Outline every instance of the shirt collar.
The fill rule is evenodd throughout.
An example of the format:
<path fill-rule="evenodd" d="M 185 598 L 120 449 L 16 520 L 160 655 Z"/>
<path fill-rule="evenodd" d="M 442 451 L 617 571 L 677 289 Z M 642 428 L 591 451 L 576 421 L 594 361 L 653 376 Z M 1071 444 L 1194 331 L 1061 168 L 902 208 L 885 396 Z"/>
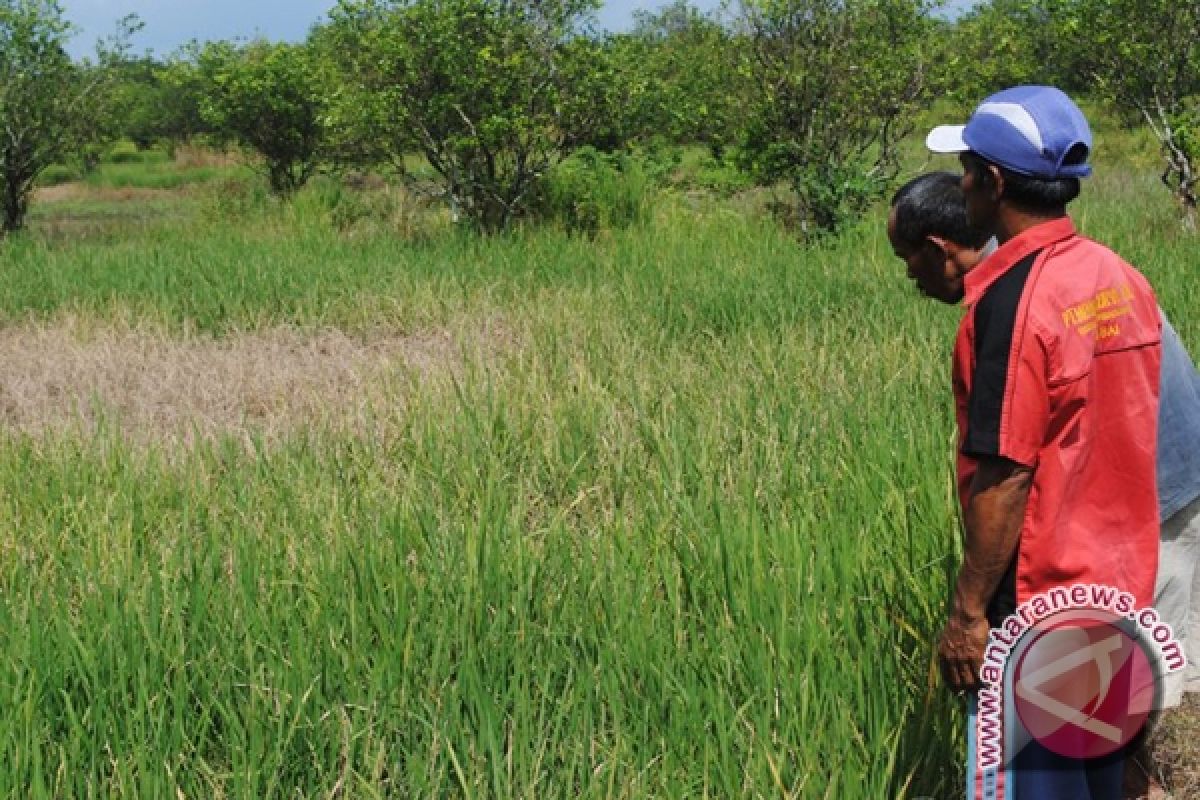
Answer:
<path fill-rule="evenodd" d="M 1076 235 L 1076 229 L 1071 219 L 1066 216 L 1031 227 L 1002 245 L 964 276 L 964 300 L 967 305 L 974 305 L 992 284 L 1016 264 L 1031 254 L 1048 246 Z"/>

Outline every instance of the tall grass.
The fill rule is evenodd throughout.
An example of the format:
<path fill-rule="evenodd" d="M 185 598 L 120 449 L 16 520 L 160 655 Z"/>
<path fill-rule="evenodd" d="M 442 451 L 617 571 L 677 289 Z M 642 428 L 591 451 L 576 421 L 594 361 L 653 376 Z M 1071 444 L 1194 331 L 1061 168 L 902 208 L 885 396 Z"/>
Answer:
<path fill-rule="evenodd" d="M 101 320 L 118 313 L 227 335 L 269 323 L 416 330 L 471 316 L 504 319 L 518 346 L 472 361 L 451 387 L 414 381 L 392 405 L 376 408 L 380 433 L 369 438 L 313 429 L 256 452 L 231 441 L 178 452 L 128 445 L 116 430 L 86 440 L 70 433 L 0 442 L 0 782 L 0 795 L 15 797 L 743 797 L 864 798 L 950 796 L 960 775 L 960 712 L 932 677 L 932 649 L 957 551 L 947 359 L 958 312 L 916 298 L 883 239 L 881 217 L 822 247 L 803 250 L 771 223 L 713 204 L 665 200 L 634 226 L 589 240 L 548 229 L 489 240 L 450 235 L 413 244 L 388 235 L 347 236 L 317 212 L 269 206 L 242 220 L 202 217 L 181 227 L 150 227 L 129 241 L 46 242 L 35 235 L 8 244 L 0 259 L 0 312 L 9 323 L 70 312 Z M 1191 344 L 1200 342 L 1195 300 L 1196 241 L 1157 221 L 1170 210 L 1140 173 L 1102 184 L 1079 208 L 1080 225 L 1144 266 Z"/>

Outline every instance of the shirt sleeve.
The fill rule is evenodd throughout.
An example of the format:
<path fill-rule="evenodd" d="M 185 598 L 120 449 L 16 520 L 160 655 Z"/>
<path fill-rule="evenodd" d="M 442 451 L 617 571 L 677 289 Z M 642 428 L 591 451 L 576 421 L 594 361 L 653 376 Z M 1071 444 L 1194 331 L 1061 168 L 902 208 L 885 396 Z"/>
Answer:
<path fill-rule="evenodd" d="M 975 307 L 974 363 L 967 412 L 967 427 L 962 446 L 963 454 L 973 458 L 1003 457 L 1029 467 L 1035 467 L 1048 423 L 1048 367 L 1046 350 L 1041 340 L 1019 316 L 1028 279 L 1038 254 L 1034 253 L 1017 264 L 988 290 Z"/>

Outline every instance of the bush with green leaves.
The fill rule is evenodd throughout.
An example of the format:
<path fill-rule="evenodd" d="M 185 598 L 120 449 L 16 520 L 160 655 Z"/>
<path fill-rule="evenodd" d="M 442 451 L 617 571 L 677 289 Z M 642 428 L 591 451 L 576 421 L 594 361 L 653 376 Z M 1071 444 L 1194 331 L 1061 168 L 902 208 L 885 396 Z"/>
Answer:
<path fill-rule="evenodd" d="M 1173 192 L 1182 209 L 1185 226 L 1195 228 L 1200 210 L 1200 3 L 1174 0 L 1054 0 L 1061 16 L 1068 21 L 1066 45 L 1076 52 L 1099 94 L 1129 121 L 1145 122 L 1153 131 L 1164 153 L 1162 182 Z"/>
<path fill-rule="evenodd" d="M 207 93 L 201 104 L 202 115 L 219 137 L 234 141 L 260 154 L 271 191 L 279 195 L 289 194 L 305 184 L 321 163 L 325 146 L 323 97 L 312 79 L 313 66 L 307 50 L 299 45 L 258 41 L 241 48 L 225 42 L 208 44 L 201 52 L 198 61 L 207 85 Z"/>
<path fill-rule="evenodd" d="M 321 51 L 335 64 L 331 72 L 340 76 L 336 93 L 333 116 L 360 141 L 370 139 L 378 156 L 398 165 L 414 150 L 422 154 L 439 177 L 439 188 L 457 214 L 484 231 L 497 231 L 531 212 L 542 177 L 565 153 L 567 146 L 563 109 L 570 88 L 563 52 L 594 6 L 593 0 L 416 0 L 407 3 L 382 0 L 342 0 L 326 28 L 313 35 Z"/>
<path fill-rule="evenodd" d="M 736 65 L 738 39 L 717 17 L 702 12 L 686 0 L 675 0 L 657 11 L 635 11 L 635 25 L 632 34 L 639 66 L 646 76 L 643 110 L 645 130 L 665 136 L 677 144 L 704 144 L 719 158 L 736 137 L 739 102 L 744 93 L 741 74 Z"/>
<path fill-rule="evenodd" d="M 542 216 L 558 222 L 566 229 L 587 234 L 595 234 L 601 230 L 628 226 L 644 218 L 652 188 L 649 179 L 636 158 L 624 153 L 604 153 L 592 147 L 582 147 L 553 168 L 541 188 L 538 210 Z"/>
<path fill-rule="evenodd" d="M 1022 84 L 1048 84 L 1075 93 L 1086 90 L 1087 76 L 1080 68 L 1078 48 L 1064 46 L 1064 35 L 1070 24 L 1057 0 L 991 0 L 973 8 L 953 23 L 940 23 L 941 30 L 930 42 L 934 55 L 933 81 L 939 91 L 966 109 L 972 108 L 985 97 L 1003 89 Z"/>
<path fill-rule="evenodd" d="M 747 50 L 742 66 L 753 88 L 747 94 L 747 121 L 741 144 L 740 162 L 764 186 L 788 185 L 795 193 L 795 223 L 805 235 L 839 230 L 885 192 L 898 171 L 898 144 L 912 129 L 915 113 L 924 102 L 925 76 L 923 41 L 930 28 L 925 1 L 914 0 L 744 0 L 740 20 Z"/>
<path fill-rule="evenodd" d="M 143 149 L 162 144 L 171 155 L 177 146 L 191 139 L 211 133 L 213 128 L 201 115 L 202 99 L 207 96 L 209 87 L 205 83 L 196 62 L 203 46 L 193 42 L 162 61 L 147 55 L 135 56 L 124 54 L 112 65 L 113 85 L 109 106 L 114 119 L 115 135 L 133 142 Z"/>
<path fill-rule="evenodd" d="M 79 73 L 64 48 L 73 31 L 55 0 L 0 0 L 0 128 L 4 133 L 4 142 L 0 149 L 0 233 L 9 233 L 22 228 L 28 210 L 29 198 L 40 173 L 69 150 L 71 140 L 78 133 L 77 116 L 85 88 L 81 84 Z"/>
<path fill-rule="evenodd" d="M 705 145 L 719 158 L 736 138 L 739 105 L 743 93 L 741 76 L 736 67 L 737 38 L 716 16 L 703 13 L 685 0 L 678 0 L 656 12 L 635 12 L 635 27 L 629 32 L 610 34 L 599 40 L 578 36 L 564 48 L 571 89 L 566 98 L 566 128 L 573 144 L 588 145 L 607 151 L 632 148 L 657 139 L 677 145 Z"/>

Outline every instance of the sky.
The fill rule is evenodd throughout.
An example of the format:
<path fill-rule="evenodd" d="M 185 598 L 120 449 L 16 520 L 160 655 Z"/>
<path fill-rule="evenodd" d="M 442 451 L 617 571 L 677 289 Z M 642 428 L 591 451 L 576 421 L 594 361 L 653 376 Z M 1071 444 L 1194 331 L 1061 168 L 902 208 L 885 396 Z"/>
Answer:
<path fill-rule="evenodd" d="M 209 40 L 262 37 L 294 41 L 303 39 L 313 24 L 323 19 L 337 0 L 60 0 L 65 16 L 79 31 L 69 49 L 75 57 L 92 54 L 96 40 L 114 32 L 118 19 L 135 12 L 146 25 L 133 41 L 135 53 L 151 49 L 158 55 L 166 55 L 191 39 Z M 601 26 L 611 31 L 629 28 L 634 10 L 655 8 L 663 4 L 660 0 L 608 0 L 597 16 Z M 706 10 L 715 8 L 720 0 L 692 0 L 692 4 Z"/>
<path fill-rule="evenodd" d="M 323 19 L 337 0 L 60 0 L 66 17 L 79 31 L 69 48 L 73 56 L 79 57 L 92 54 L 97 39 L 114 33 L 118 19 L 135 12 L 146 25 L 133 41 L 134 52 L 152 51 L 159 56 L 168 54 L 191 39 L 210 40 L 262 37 L 293 41 L 302 40 L 313 24 Z M 624 30 L 631 25 L 634 10 L 658 8 L 665 0 L 607 0 L 597 16 L 601 27 L 610 30 Z M 704 10 L 716 9 L 721 0 L 691 0 L 692 4 Z M 972 0 L 949 0 L 951 9 L 970 6 Z"/>

